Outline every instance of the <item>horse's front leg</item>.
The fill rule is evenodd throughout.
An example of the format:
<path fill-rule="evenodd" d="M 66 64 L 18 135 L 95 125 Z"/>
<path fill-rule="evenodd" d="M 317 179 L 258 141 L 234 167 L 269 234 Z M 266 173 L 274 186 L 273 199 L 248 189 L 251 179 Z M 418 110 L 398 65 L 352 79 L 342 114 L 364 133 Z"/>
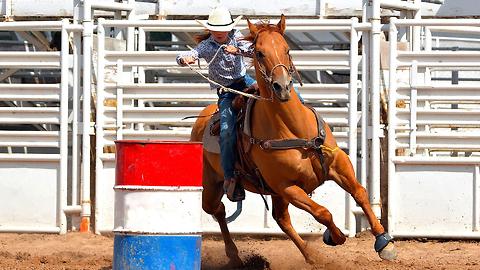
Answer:
<path fill-rule="evenodd" d="M 299 235 L 292 226 L 290 216 L 288 210 L 288 205 L 290 204 L 281 197 L 277 196 L 272 196 L 272 215 L 274 219 L 277 223 L 281 229 L 294 243 L 300 251 L 304 257 L 306 262 L 310 264 L 315 263 L 314 256 L 313 252 L 308 251 L 307 244 Z"/>
<path fill-rule="evenodd" d="M 327 244 L 334 245 L 341 245 L 346 241 L 346 237 L 334 223 L 331 213 L 324 207 L 313 201 L 300 187 L 292 185 L 282 189 L 279 194 L 283 198 L 278 198 L 275 200 L 277 205 L 277 211 L 274 204 L 274 217 L 281 228 L 294 242 L 300 250 L 308 263 L 314 262 L 313 253 L 308 251 L 306 243 L 304 242 L 293 228 L 290 222 L 290 218 L 288 212 L 288 203 L 292 204 L 296 207 L 309 213 L 319 222 L 326 226 L 329 230 L 331 232 Z"/>
<path fill-rule="evenodd" d="M 364 187 L 359 184 L 355 177 L 354 171 L 349 158 L 344 151 L 338 151 L 330 167 L 329 173 L 336 183 L 346 191 L 351 194 L 354 199 L 362 209 L 365 214 L 371 227 L 372 234 L 377 238 L 374 246 L 376 251 L 382 259 L 389 260 L 394 260 L 397 255 L 392 239 L 385 231 L 384 227 L 380 223 L 373 212 L 370 205 L 367 193 Z"/>
<path fill-rule="evenodd" d="M 216 181 L 217 177 L 209 175 L 208 166 L 204 166 L 204 181 L 202 195 L 202 208 L 206 213 L 214 216 L 220 226 L 222 237 L 224 241 L 226 254 L 229 259 L 228 268 L 236 268 L 242 266 L 243 264 L 238 254 L 238 250 L 235 244 L 232 239 L 227 225 L 226 218 L 226 213 L 224 204 L 220 201 L 223 196 L 223 181 Z"/>

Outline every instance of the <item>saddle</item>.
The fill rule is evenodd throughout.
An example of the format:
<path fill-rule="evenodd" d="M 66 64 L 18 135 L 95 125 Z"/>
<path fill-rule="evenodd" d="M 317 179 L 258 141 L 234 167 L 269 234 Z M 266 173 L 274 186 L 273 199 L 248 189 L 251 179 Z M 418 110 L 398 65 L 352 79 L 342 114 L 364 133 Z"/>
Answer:
<path fill-rule="evenodd" d="M 250 130 L 250 115 L 255 102 L 254 98 L 253 100 L 240 95 L 237 95 L 232 102 L 232 107 L 237 113 L 236 123 L 237 143 L 236 142 L 237 148 L 236 155 L 237 155 L 234 174 L 238 180 L 237 183 L 243 190 L 243 181 L 247 181 L 256 188 L 259 193 L 267 193 L 274 194 L 273 190 L 266 184 L 258 169 L 249 158 L 248 153 L 250 147 L 246 147 L 245 142 L 245 138 L 246 134 L 251 134 Z M 218 144 L 220 132 L 220 119 L 218 111 L 212 116 L 208 129 L 209 133 L 205 132 L 203 139 L 205 150 L 212 152 L 219 153 L 220 151 Z M 258 93 L 258 88 L 252 86 L 245 89 L 244 92 L 252 94 Z"/>
<path fill-rule="evenodd" d="M 240 95 L 237 95 L 234 99 L 232 103 L 232 107 L 237 113 L 238 111 L 237 118 L 237 122 L 243 122 L 239 120 L 243 120 L 245 116 L 244 112 L 247 105 L 247 103 L 246 103 L 248 99 Z M 215 136 L 219 136 L 220 134 L 220 119 L 218 116 L 218 110 L 212 117 L 212 119 L 214 119 L 213 123 L 210 128 L 210 135 Z M 251 87 L 244 89 L 244 92 L 251 94 L 255 94 L 257 90 L 256 86 L 251 86 Z"/>

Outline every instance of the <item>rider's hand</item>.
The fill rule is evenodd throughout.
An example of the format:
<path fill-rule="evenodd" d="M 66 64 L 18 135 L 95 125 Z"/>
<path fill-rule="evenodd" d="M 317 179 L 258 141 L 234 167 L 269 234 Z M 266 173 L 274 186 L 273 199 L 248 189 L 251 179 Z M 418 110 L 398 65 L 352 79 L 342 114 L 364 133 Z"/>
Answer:
<path fill-rule="evenodd" d="M 225 47 L 224 50 L 225 52 L 233 54 L 237 54 L 239 53 L 239 49 L 236 47 L 232 45 L 229 45 Z"/>
<path fill-rule="evenodd" d="M 187 56 L 183 57 L 180 59 L 182 64 L 193 64 L 197 61 L 196 60 L 193 56 Z"/>

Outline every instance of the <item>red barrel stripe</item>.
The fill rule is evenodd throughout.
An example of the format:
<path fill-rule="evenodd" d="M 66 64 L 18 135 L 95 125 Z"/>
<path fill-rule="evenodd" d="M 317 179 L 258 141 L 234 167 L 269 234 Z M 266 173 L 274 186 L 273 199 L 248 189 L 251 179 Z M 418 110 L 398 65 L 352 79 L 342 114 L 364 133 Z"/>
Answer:
<path fill-rule="evenodd" d="M 116 146 L 116 185 L 158 186 L 202 186 L 203 155 L 202 154 L 203 148 L 201 143 L 168 141 L 151 141 L 129 140 L 121 140 L 115 142 Z"/>

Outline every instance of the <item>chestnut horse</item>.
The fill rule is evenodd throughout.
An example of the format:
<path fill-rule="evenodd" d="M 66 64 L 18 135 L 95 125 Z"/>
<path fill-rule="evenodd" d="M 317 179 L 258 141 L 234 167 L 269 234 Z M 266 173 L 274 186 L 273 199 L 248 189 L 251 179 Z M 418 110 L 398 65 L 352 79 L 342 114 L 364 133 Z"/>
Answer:
<path fill-rule="evenodd" d="M 322 147 L 323 162 L 314 149 L 301 147 L 281 150 L 266 150 L 254 143 L 248 154 L 260 171 L 265 181 L 272 190 L 272 215 L 283 232 L 293 241 L 308 263 L 315 263 L 315 253 L 299 235 L 292 226 L 288 209 L 289 203 L 309 213 L 319 222 L 327 227 L 323 237 L 326 244 L 339 245 L 346 241 L 346 237 L 334 223 L 328 209 L 312 200 L 308 195 L 327 180 L 333 180 L 354 198 L 363 210 L 370 224 L 372 234 L 376 237 L 375 248 L 381 258 L 391 260 L 396 257 L 396 252 L 391 238 L 378 221 L 371 208 L 366 190 L 357 182 L 352 165 L 346 153 L 337 147 L 336 141 L 328 125 L 324 123 L 325 137 Z M 285 18 L 283 14 L 277 25 L 261 23 L 253 24 L 248 21 L 250 36 L 246 38 L 253 42 L 254 50 L 254 63 L 260 95 L 265 98 L 257 101 L 252 111 L 251 125 L 252 135 L 256 140 L 279 140 L 300 138 L 310 140 L 318 136 L 317 120 L 313 112 L 302 104 L 293 90 L 292 74 L 294 69 L 287 44 L 283 36 L 285 29 Z M 219 223 L 230 267 L 243 265 L 237 249 L 230 235 L 225 218 L 226 214 L 224 205 L 221 201 L 223 194 L 223 172 L 221 168 L 219 155 L 204 151 L 203 195 L 202 206 L 205 212 L 214 216 Z M 194 126 L 191 135 L 191 141 L 202 141 L 202 137 L 211 115 L 216 110 L 217 106 L 213 104 L 204 108 Z M 243 181 L 246 189 L 252 192 L 259 192 L 247 181 Z"/>

